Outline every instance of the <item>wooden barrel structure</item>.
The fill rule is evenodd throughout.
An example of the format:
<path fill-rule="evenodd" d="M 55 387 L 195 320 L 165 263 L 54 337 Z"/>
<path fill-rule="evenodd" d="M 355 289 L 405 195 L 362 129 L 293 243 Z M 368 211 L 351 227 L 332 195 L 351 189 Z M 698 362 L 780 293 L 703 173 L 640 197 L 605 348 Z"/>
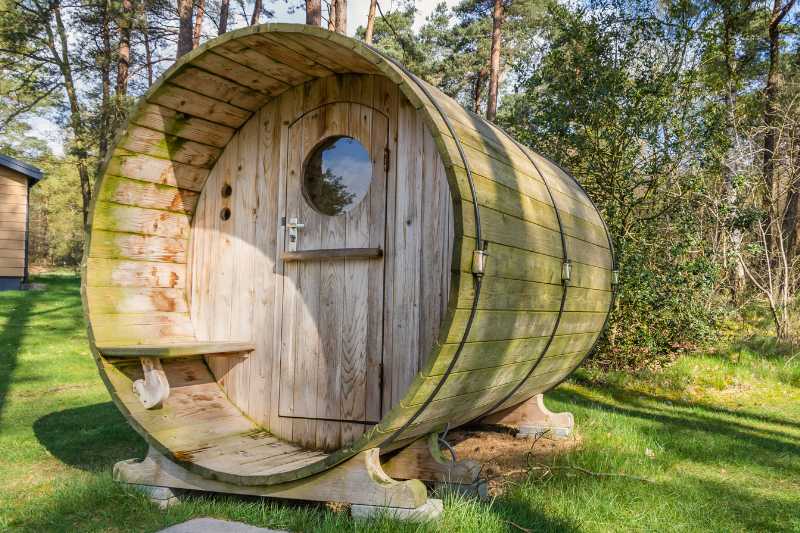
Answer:
<path fill-rule="evenodd" d="M 555 163 L 525 147 L 376 50 L 350 38 L 314 26 L 269 23 L 228 33 L 185 55 L 158 80 L 131 113 L 95 186 L 84 262 L 82 292 L 92 351 L 113 401 L 152 448 L 202 478 L 245 486 L 272 486 L 323 472 L 366 449 L 395 450 L 418 438 L 519 403 L 557 385 L 573 371 L 593 347 L 605 324 L 613 296 L 613 252 L 605 223 L 581 186 Z"/>

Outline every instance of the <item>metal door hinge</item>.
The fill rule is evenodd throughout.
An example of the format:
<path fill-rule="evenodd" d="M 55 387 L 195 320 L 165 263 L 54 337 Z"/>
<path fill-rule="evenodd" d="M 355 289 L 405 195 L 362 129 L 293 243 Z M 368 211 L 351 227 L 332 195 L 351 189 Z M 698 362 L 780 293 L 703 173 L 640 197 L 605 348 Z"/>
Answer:
<path fill-rule="evenodd" d="M 388 147 L 384 149 L 384 171 L 388 173 L 390 166 L 390 151 Z"/>

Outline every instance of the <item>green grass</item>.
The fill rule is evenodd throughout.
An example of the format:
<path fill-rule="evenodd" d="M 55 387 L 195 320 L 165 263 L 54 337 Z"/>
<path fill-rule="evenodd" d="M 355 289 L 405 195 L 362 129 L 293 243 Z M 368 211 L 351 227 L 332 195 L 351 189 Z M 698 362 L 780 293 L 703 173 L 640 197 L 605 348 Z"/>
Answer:
<path fill-rule="evenodd" d="M 415 526 L 383 520 L 355 523 L 346 515 L 315 505 L 290 504 L 253 498 L 193 497 L 164 512 L 150 505 L 144 497 L 112 481 L 110 471 L 115 461 L 143 455 L 146 447 L 113 407 L 93 365 L 85 339 L 77 278 L 68 274 L 43 276 L 36 280 L 47 284 L 46 292 L 0 292 L 0 531 L 152 531 L 193 517 L 210 516 L 299 531 L 519 531 L 511 523 L 536 531 L 800 531 L 800 358 L 761 339 L 734 342 L 713 353 L 690 355 L 659 373 L 601 375 L 583 370 L 547 398 L 553 410 L 570 410 L 575 414 L 580 447 L 553 459 L 558 466 L 575 465 L 592 471 L 648 478 L 648 483 L 629 477 L 595 477 L 567 468 L 542 478 L 540 469 L 495 500 L 484 503 L 448 496 L 444 518 L 434 526 Z"/>

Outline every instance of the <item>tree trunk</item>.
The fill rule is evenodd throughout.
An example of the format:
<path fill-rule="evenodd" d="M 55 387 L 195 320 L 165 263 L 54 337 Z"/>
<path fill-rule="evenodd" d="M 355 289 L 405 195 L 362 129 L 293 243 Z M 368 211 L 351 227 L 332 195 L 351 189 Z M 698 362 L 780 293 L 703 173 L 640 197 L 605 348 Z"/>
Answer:
<path fill-rule="evenodd" d="M 476 115 L 480 113 L 480 104 L 482 96 L 482 87 L 486 74 L 485 68 L 481 68 L 476 75 L 473 90 L 473 111 Z"/>
<path fill-rule="evenodd" d="M 504 15 L 502 0 L 494 0 L 494 4 L 492 16 L 493 22 L 493 27 L 491 44 L 489 89 L 486 116 L 489 121 L 494 121 L 496 117 L 500 70 L 502 27 Z"/>
<path fill-rule="evenodd" d="M 321 0 L 306 0 L 306 25 L 319 26 L 321 25 Z"/>
<path fill-rule="evenodd" d="M 74 138 L 71 152 L 75 157 L 81 184 L 82 208 L 84 226 L 88 223 L 89 208 L 91 199 L 91 189 L 85 133 L 81 108 L 76 89 L 70 60 L 67 35 L 61 14 L 59 1 L 55 1 L 50 6 L 55 20 L 58 43 L 50 25 L 47 25 L 48 41 L 48 46 L 55 62 L 59 66 L 68 100 L 70 125 Z"/>
<path fill-rule="evenodd" d="M 193 4 L 192 0 L 178 0 L 179 30 L 178 38 L 176 59 L 182 56 L 192 50 L 193 40 L 193 25 L 192 21 L 193 9 Z"/>
<path fill-rule="evenodd" d="M 205 0 L 198 0 L 197 13 L 195 17 L 193 35 L 193 48 L 196 48 L 199 44 L 202 30 L 202 26 L 204 15 L 205 4 Z"/>
<path fill-rule="evenodd" d="M 150 33 L 146 9 L 146 5 L 144 0 L 139 0 L 137 7 L 138 26 L 142 34 L 142 38 L 145 54 L 145 64 L 148 82 L 148 87 L 153 84 L 154 77 L 152 55 L 152 48 L 150 38 Z"/>
<path fill-rule="evenodd" d="M 769 47 L 769 63 L 765 91 L 765 99 L 764 122 L 765 128 L 763 158 L 763 176 L 768 194 L 772 195 L 774 187 L 774 161 L 777 138 L 777 132 L 775 127 L 777 110 L 777 99 L 782 78 L 779 65 L 781 40 L 780 25 L 783 19 L 794 4 L 795 0 L 790 0 L 783 6 L 783 0 L 773 0 L 773 6 L 768 29 Z"/>
<path fill-rule="evenodd" d="M 131 0 L 122 0 L 121 5 L 121 12 L 118 17 L 119 37 L 117 66 L 116 95 L 118 103 L 127 93 L 130 64 L 130 46 L 131 24 L 133 17 L 133 9 Z"/>
<path fill-rule="evenodd" d="M 330 0 L 328 8 L 328 20 L 327 29 L 330 31 L 335 31 L 336 9 L 336 4 L 335 0 Z"/>
<path fill-rule="evenodd" d="M 334 0 L 336 5 L 335 30 L 337 32 L 346 35 L 347 31 L 347 0 Z"/>
<path fill-rule="evenodd" d="M 111 15 L 108 2 L 104 2 L 101 18 L 101 38 L 103 45 L 103 53 L 100 65 L 101 89 L 100 120 L 100 126 L 101 132 L 106 132 L 110 129 L 112 120 L 111 85 L 111 60 L 112 56 L 110 30 L 109 24 Z M 105 154 L 108 148 L 108 135 L 100 134 L 98 141 L 98 150 L 100 154 Z"/>
<path fill-rule="evenodd" d="M 368 15 L 367 25 L 365 35 L 365 41 L 368 45 L 373 43 L 374 21 L 376 12 L 377 0 L 371 0 Z"/>
<path fill-rule="evenodd" d="M 250 22 L 251 26 L 258 24 L 263 7 L 262 0 L 255 0 L 253 12 Z"/>
<path fill-rule="evenodd" d="M 220 6 L 220 16 L 218 31 L 218 35 L 223 35 L 227 30 L 228 17 L 229 9 L 229 0 L 222 0 Z"/>

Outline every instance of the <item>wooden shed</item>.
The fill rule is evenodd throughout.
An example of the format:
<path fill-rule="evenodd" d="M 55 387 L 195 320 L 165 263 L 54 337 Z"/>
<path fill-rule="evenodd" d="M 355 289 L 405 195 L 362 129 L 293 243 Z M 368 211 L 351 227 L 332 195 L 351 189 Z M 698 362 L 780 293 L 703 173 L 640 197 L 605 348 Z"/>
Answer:
<path fill-rule="evenodd" d="M 159 473 L 139 483 L 318 499 L 293 492 L 294 480 L 315 479 L 359 453 L 380 454 L 523 401 L 560 383 L 582 362 L 604 327 L 613 296 L 613 254 L 605 223 L 581 186 L 557 164 L 525 147 L 376 50 L 348 37 L 304 25 L 266 24 L 229 33 L 183 56 L 142 98 L 119 137 L 95 189 L 83 270 L 83 298 L 93 353 L 114 402 L 161 459 Z"/>
<path fill-rule="evenodd" d="M 19 290 L 28 277 L 28 255 L 29 189 L 42 178 L 43 174 L 40 169 L 8 156 L 0 155 L 0 290 Z"/>

